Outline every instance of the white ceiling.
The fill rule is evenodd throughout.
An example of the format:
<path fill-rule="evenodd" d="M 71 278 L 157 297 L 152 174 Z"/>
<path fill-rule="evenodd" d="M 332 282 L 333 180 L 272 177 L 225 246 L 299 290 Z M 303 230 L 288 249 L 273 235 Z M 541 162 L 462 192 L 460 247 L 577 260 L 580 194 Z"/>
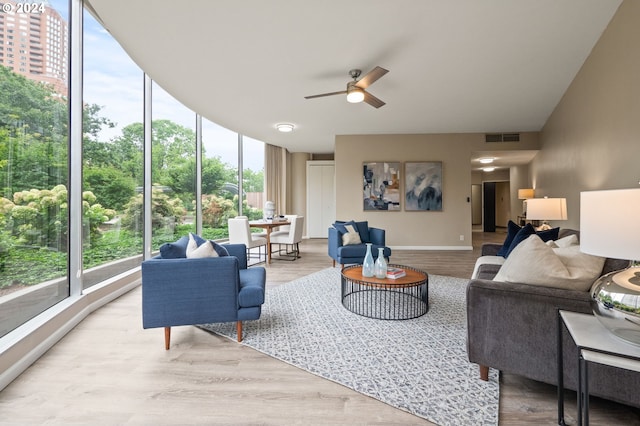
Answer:
<path fill-rule="evenodd" d="M 262 141 L 285 147 L 292 152 L 333 153 L 335 135 L 357 134 L 519 132 L 540 130 L 619 6 L 621 0 L 331 0 L 316 1 L 284 0 L 194 0 L 188 1 L 88 0 L 98 18 L 140 67 L 161 86 L 188 107 L 224 127 Z M 364 74 L 378 65 L 390 71 L 367 89 L 387 104 L 378 110 L 366 104 L 349 104 L 343 95 L 306 100 L 305 96 L 345 89 L 350 68 L 361 68 Z M 283 122 L 295 124 L 294 132 L 287 134 L 277 132 L 274 125 Z M 535 153 L 528 152 L 512 161 L 528 161 Z"/>

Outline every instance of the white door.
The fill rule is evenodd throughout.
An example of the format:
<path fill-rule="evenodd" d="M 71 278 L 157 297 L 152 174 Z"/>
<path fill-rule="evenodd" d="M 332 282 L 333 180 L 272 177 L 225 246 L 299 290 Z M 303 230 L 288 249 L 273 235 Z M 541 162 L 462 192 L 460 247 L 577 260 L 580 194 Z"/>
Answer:
<path fill-rule="evenodd" d="M 307 161 L 307 236 L 310 238 L 326 238 L 329 226 L 335 222 L 335 167 L 333 161 Z"/>

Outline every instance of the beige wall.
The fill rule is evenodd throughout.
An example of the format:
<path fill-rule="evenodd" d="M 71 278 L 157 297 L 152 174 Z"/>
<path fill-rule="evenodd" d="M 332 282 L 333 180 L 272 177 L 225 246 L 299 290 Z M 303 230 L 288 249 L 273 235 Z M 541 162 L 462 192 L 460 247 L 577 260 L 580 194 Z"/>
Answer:
<path fill-rule="evenodd" d="M 523 200 L 518 199 L 518 189 L 533 188 L 529 178 L 529 165 L 522 165 L 518 166 L 514 166 L 510 168 L 511 203 L 511 220 L 517 223 L 517 216 L 524 214 Z"/>
<path fill-rule="evenodd" d="M 396 248 L 455 249 L 471 249 L 471 204 L 467 199 L 471 194 L 471 155 L 473 151 L 504 149 L 538 149 L 537 134 L 521 134 L 521 143 L 484 143 L 484 134 L 434 134 L 412 135 L 371 135 L 337 136 L 335 151 L 336 177 L 336 218 L 343 220 L 367 220 L 371 226 L 380 227 L 386 230 L 387 244 Z M 405 162 L 410 161 L 443 161 L 443 212 L 405 212 L 403 200 L 401 212 L 363 211 L 362 174 L 362 163 L 373 161 Z M 401 193 L 404 193 L 404 175 L 401 167 Z"/>
<path fill-rule="evenodd" d="M 640 0 L 625 0 L 605 31 L 541 132 L 541 150 L 532 163 L 530 169 L 530 179 L 536 189 L 536 196 L 567 197 L 568 220 L 554 223 L 564 227 L 579 228 L 579 191 L 599 189 L 637 188 L 640 178 L 640 89 Z"/>

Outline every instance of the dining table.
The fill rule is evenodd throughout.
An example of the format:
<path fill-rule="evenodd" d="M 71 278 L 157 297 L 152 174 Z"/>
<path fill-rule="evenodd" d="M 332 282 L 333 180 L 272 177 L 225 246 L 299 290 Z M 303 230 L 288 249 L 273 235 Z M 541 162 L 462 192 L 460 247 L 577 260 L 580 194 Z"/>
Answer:
<path fill-rule="evenodd" d="M 259 228 L 265 229 L 267 245 L 266 251 L 267 255 L 267 264 L 271 264 L 271 252 L 270 235 L 273 229 L 282 226 L 289 225 L 292 223 L 285 219 L 268 220 L 264 219 L 259 220 L 255 220 L 249 221 L 250 227 Z"/>

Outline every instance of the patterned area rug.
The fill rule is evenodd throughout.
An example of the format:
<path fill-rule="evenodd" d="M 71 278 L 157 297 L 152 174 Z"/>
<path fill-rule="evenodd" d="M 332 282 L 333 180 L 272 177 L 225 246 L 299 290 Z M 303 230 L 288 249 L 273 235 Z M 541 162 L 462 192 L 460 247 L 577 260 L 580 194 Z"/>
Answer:
<path fill-rule="evenodd" d="M 440 425 L 498 425 L 499 388 L 497 371 L 491 369 L 489 382 L 480 381 L 477 365 L 469 363 L 466 352 L 466 320 L 465 293 L 467 280 L 433 275 L 429 277 L 429 313 L 416 319 L 397 321 L 370 319 L 355 314 L 342 307 L 340 300 L 340 272 L 338 268 L 329 268 L 268 290 L 260 320 L 244 322 L 244 344 L 276 358 Z M 206 330 L 236 339 L 235 322 L 200 326 Z"/>

